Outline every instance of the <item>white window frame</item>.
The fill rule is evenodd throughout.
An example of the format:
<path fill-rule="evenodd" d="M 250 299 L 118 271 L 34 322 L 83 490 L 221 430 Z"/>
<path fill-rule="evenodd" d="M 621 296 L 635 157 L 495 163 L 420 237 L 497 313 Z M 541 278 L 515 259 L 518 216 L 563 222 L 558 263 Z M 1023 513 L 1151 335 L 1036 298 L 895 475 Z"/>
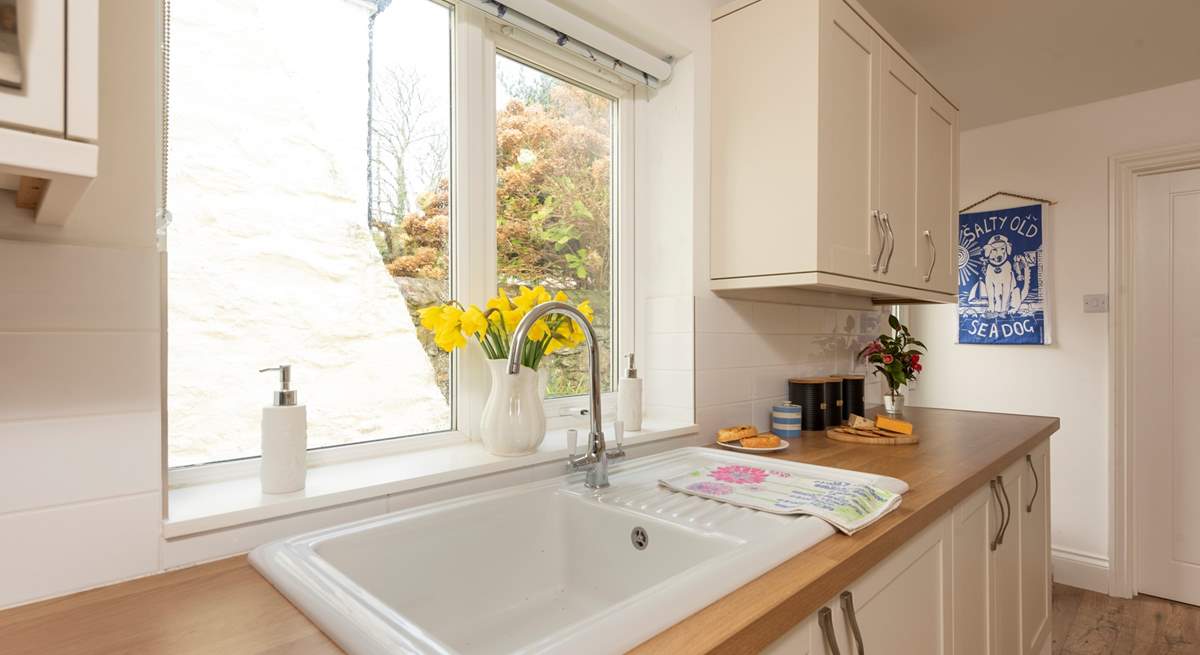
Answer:
<path fill-rule="evenodd" d="M 616 234 L 611 256 L 615 258 L 615 308 L 613 384 L 620 378 L 620 352 L 632 350 L 635 344 L 634 217 L 635 88 L 615 75 L 502 23 L 467 4 L 434 0 L 452 7 L 451 182 L 451 258 L 450 287 L 454 298 L 481 306 L 496 291 L 496 209 L 495 58 L 499 52 L 611 98 L 616 104 L 613 195 Z M 481 349 L 472 346 L 451 354 L 451 430 L 310 449 L 307 458 L 309 467 L 460 443 L 467 440 L 479 441 L 478 428 L 490 385 L 490 376 Z M 260 457 L 169 468 L 166 475 L 170 488 L 254 475 Z M 546 399 L 548 430 L 587 424 L 587 419 L 578 412 L 588 406 L 586 395 Z M 615 415 L 616 392 L 601 394 L 606 421 Z M 169 440 L 164 419 L 164 454 Z M 165 356 L 162 364 L 164 381 L 167 365 Z M 167 412 L 164 388 L 163 413 Z"/>

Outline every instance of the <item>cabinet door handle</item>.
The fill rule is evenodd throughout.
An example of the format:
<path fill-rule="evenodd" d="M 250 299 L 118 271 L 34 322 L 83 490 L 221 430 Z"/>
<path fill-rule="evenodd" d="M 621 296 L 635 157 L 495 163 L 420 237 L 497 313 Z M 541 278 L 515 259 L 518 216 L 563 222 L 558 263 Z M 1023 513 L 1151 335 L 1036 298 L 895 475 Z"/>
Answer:
<path fill-rule="evenodd" d="M 936 246 L 929 230 L 925 230 L 924 235 L 930 247 L 932 256 L 930 264 L 928 269 L 924 276 L 924 281 L 929 282 L 937 260 L 937 255 Z"/>
<path fill-rule="evenodd" d="M 827 647 L 827 655 L 840 655 L 840 653 L 834 632 L 831 610 L 827 607 L 823 607 L 818 613 L 818 622 L 825 642 Z"/>
<path fill-rule="evenodd" d="M 1002 502 L 997 488 L 996 479 L 989 480 L 992 494 L 996 502 L 1001 514 L 1000 523 L 997 527 L 996 532 L 991 541 L 990 546 L 990 551 L 995 551 L 999 543 L 1000 535 L 1004 520 L 1004 506 Z"/>
<path fill-rule="evenodd" d="M 1031 454 L 1026 454 L 1026 461 L 1033 475 L 1035 484 L 1034 491 L 1026 508 L 1027 513 L 1031 513 L 1033 505 L 1040 488 L 1040 482 L 1038 478 L 1036 469 L 1033 463 L 1032 456 Z"/>
<path fill-rule="evenodd" d="M 875 229 L 880 237 L 880 253 L 876 254 L 875 259 L 875 264 L 871 264 L 871 270 L 874 271 L 880 270 L 880 263 L 883 262 L 883 248 L 887 248 L 888 238 L 887 234 L 883 232 L 883 221 L 880 217 L 880 210 L 871 209 L 871 218 L 875 218 Z"/>
<path fill-rule="evenodd" d="M 997 476 L 997 482 L 1000 490 L 1003 496 L 1006 507 L 1000 532 L 998 544 L 1003 544 L 1003 540 L 1010 522 L 1012 513 L 1011 508 L 1011 502 L 1008 496 L 1007 491 L 1004 485 L 1002 476 Z"/>
<path fill-rule="evenodd" d="M 848 617 L 853 637 L 856 643 L 857 651 L 858 655 L 864 655 L 864 644 L 859 625 L 857 619 L 854 606 L 852 593 L 848 590 L 840 593 L 840 600 L 843 613 Z"/>
<path fill-rule="evenodd" d="M 895 247 L 895 236 L 893 227 L 890 222 L 890 218 L 887 212 L 881 212 L 884 225 L 887 229 L 888 235 L 887 244 L 888 242 L 888 254 L 884 260 L 881 272 L 885 274 L 889 272 L 888 271 Z"/>

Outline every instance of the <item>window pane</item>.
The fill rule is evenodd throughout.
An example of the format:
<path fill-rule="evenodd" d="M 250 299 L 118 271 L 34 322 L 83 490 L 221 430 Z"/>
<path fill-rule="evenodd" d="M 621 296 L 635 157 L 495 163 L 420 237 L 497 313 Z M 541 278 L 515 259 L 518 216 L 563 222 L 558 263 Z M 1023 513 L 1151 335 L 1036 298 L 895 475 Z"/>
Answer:
<path fill-rule="evenodd" d="M 575 304 L 588 299 L 595 311 L 594 325 L 601 344 L 601 370 L 605 389 L 612 389 L 614 334 L 614 294 L 612 182 L 615 100 L 509 58 L 497 56 L 497 259 L 498 285 L 513 292 L 520 286 L 544 285 L 551 294 L 563 290 Z M 588 388 L 588 361 L 584 347 L 550 355 L 549 397 L 585 394 Z"/>
<path fill-rule="evenodd" d="M 261 407 L 269 403 L 278 375 L 257 373 L 257 369 L 290 362 L 301 403 L 307 406 L 309 446 L 317 447 L 451 429 L 449 360 L 430 354 L 415 328 L 411 310 L 447 296 L 451 14 L 445 6 L 425 0 L 395 0 L 389 4 L 330 0 L 174 0 L 171 49 L 169 187 L 168 339 L 169 465 L 176 466 L 259 455 Z"/>

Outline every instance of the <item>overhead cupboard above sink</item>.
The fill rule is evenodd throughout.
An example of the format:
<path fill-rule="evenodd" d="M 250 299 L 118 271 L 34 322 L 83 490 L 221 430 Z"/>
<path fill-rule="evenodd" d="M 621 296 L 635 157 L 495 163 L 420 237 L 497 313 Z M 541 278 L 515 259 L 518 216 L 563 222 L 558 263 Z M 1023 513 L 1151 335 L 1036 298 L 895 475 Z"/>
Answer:
<path fill-rule="evenodd" d="M 99 0 L 18 0 L 15 4 L 17 54 L 0 51 L 0 216 L 23 215 L 40 224 L 64 225 L 98 172 L 98 122 Z"/>
<path fill-rule="evenodd" d="M 914 65 L 912 58 L 853 0 L 740 0 L 713 12 L 710 287 L 720 295 L 748 295 L 770 289 L 797 289 L 865 296 L 877 302 L 955 302 L 955 236 L 958 157 L 958 110 Z"/>

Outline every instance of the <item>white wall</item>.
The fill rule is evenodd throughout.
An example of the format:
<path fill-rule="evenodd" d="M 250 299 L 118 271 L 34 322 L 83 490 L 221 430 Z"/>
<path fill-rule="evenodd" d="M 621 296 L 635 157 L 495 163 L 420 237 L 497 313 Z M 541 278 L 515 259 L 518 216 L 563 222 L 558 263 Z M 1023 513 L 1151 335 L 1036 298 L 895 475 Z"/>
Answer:
<path fill-rule="evenodd" d="M 1056 554 L 1056 574 L 1090 575 L 1089 580 L 1101 579 L 1108 562 L 1108 451 L 1109 446 L 1108 399 L 1107 314 L 1083 314 L 1082 295 L 1107 292 L 1107 157 L 1118 153 L 1200 141 L 1200 84 L 1199 80 L 964 132 L 961 139 L 961 199 L 964 205 L 1000 189 L 1058 200 L 1045 216 L 1049 233 L 1049 283 L 1054 344 L 1048 347 L 956 345 L 954 306 L 916 307 L 911 310 L 911 327 L 930 347 L 925 372 L 910 401 L 920 405 L 1059 416 L 1063 427 L 1052 439 L 1052 541 Z"/>
<path fill-rule="evenodd" d="M 149 573 L 159 567 L 158 537 L 161 519 L 160 479 L 158 265 L 154 229 L 156 167 L 155 16 L 153 0 L 139 0 L 139 11 L 125 11 L 126 3 L 101 3 L 100 174 L 70 221 L 61 228 L 34 225 L 22 216 L 0 215 L 0 579 L 0 606 Z"/>

